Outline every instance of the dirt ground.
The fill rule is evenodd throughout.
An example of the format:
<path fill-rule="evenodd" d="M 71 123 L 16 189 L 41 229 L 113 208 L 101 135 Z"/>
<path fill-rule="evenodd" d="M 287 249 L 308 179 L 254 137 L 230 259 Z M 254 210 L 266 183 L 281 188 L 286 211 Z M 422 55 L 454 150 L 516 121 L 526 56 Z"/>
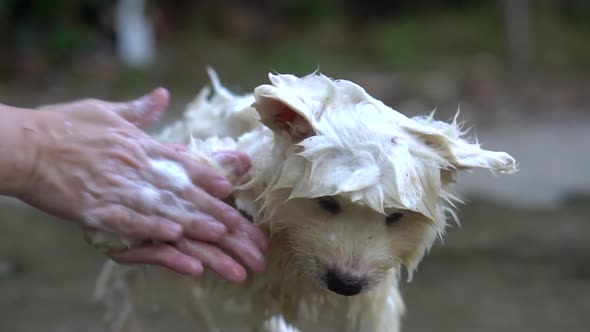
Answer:
<path fill-rule="evenodd" d="M 471 202 L 461 212 L 462 228 L 451 228 L 444 245 L 438 244 L 423 262 L 412 283 L 402 285 L 408 307 L 408 314 L 404 322 L 406 332 L 432 331 L 491 331 L 586 331 L 590 323 L 590 242 L 587 237 L 590 232 L 590 198 L 579 197 L 568 201 L 557 208 L 539 209 L 519 209 L 479 201 Z M 93 282 L 104 259 L 83 242 L 76 227 L 20 205 L 4 203 L 0 208 L 0 321 L 0 331 L 47 332 L 101 331 L 101 306 L 91 301 Z M 146 313 L 150 321 L 150 331 L 191 331 L 189 321 L 168 311 L 164 305 L 159 310 Z M 157 305 L 159 300 L 154 296 L 153 302 Z"/>

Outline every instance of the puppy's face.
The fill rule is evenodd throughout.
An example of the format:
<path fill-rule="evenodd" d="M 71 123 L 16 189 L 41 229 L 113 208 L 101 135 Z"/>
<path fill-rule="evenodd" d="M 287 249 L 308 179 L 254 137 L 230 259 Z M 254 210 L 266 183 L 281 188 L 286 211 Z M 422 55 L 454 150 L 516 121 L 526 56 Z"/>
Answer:
<path fill-rule="evenodd" d="M 387 209 L 385 215 L 375 211 L 367 206 L 351 202 L 340 196 L 327 196 L 313 199 L 299 198 L 289 200 L 278 209 L 274 218 L 279 222 L 278 234 L 287 245 L 293 265 L 289 268 L 311 283 L 341 295 L 350 296 L 369 291 L 379 283 L 390 269 L 399 269 L 402 264 L 421 257 L 425 245 L 436 233 L 428 221 L 416 213 L 405 210 Z"/>
<path fill-rule="evenodd" d="M 360 86 L 348 81 L 334 81 L 322 75 L 311 75 L 301 79 L 290 75 L 270 75 L 272 84 L 256 87 L 254 107 L 259 114 L 261 122 L 274 133 L 272 163 L 260 168 L 251 183 L 259 182 L 265 189 L 260 197 L 273 237 L 280 237 L 290 253 L 286 273 L 297 273 L 313 283 L 342 295 L 353 295 L 372 290 L 392 268 L 399 270 L 404 264 L 411 273 L 438 235 L 444 232 L 447 214 L 453 215 L 452 208 L 455 197 L 447 188 L 459 170 L 486 168 L 510 173 L 516 169 L 514 159 L 506 153 L 482 150 L 477 143 L 466 140 L 458 122 L 444 123 L 429 117 L 408 118 L 368 95 Z"/>

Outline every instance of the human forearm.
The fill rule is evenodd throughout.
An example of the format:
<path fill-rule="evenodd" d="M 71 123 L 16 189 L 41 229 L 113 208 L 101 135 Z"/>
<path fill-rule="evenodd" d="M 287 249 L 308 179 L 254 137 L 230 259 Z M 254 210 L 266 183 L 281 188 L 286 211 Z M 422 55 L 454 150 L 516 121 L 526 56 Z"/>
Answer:
<path fill-rule="evenodd" d="M 0 104 L 0 195 L 4 195 L 19 196 L 21 193 L 32 171 L 36 153 L 35 134 L 37 126 L 37 115 L 34 110 L 16 108 Z"/>

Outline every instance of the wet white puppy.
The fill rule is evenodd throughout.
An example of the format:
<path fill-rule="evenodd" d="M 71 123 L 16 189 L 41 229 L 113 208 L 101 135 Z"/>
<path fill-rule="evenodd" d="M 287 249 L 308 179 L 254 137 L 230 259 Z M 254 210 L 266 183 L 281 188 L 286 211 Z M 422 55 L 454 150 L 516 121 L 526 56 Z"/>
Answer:
<path fill-rule="evenodd" d="M 351 331 L 374 332 L 399 331 L 404 306 L 397 286 L 403 266 L 408 271 L 408 279 L 437 237 L 443 236 L 448 217 L 454 217 L 453 204 L 457 199 L 450 190 L 458 172 L 474 168 L 485 168 L 505 173 L 516 171 L 515 160 L 506 153 L 483 150 L 476 142 L 468 140 L 457 122 L 447 123 L 434 120 L 432 116 L 409 118 L 368 95 L 360 86 L 345 80 L 333 80 L 317 73 L 301 78 L 290 75 L 270 75 L 270 84 L 257 87 L 253 95 L 235 96 L 220 85 L 213 72 L 213 96 L 206 88 L 189 107 L 183 119 L 164 130 L 160 136 L 160 140 L 190 143 L 194 154 L 206 158 L 211 151 L 221 148 L 241 149 L 251 155 L 254 167 L 245 178 L 239 179 L 234 195 L 236 206 L 252 217 L 253 222 L 270 235 L 272 247 L 266 272 L 252 275 L 243 285 L 230 284 L 210 273 L 199 279 L 162 279 L 163 287 L 183 287 L 193 306 L 190 310 L 206 324 L 208 331 L 235 331 L 228 322 L 237 322 L 242 331 Z M 99 295 L 111 298 L 111 310 L 118 313 L 118 327 L 126 326 L 130 319 L 134 298 L 112 301 L 134 287 L 129 278 L 132 268 L 109 265 L 99 284 Z"/>

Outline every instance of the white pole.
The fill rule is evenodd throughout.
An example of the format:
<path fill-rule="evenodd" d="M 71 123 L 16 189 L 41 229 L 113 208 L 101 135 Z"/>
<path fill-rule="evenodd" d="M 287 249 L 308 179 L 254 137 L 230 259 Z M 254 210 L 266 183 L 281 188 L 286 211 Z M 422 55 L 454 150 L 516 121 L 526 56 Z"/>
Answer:
<path fill-rule="evenodd" d="M 115 15 L 115 22 L 117 38 L 117 51 L 120 59 L 126 66 L 143 68 L 149 66 L 154 62 L 156 54 L 154 33 L 152 24 L 145 14 L 146 0 L 118 0 Z"/>

